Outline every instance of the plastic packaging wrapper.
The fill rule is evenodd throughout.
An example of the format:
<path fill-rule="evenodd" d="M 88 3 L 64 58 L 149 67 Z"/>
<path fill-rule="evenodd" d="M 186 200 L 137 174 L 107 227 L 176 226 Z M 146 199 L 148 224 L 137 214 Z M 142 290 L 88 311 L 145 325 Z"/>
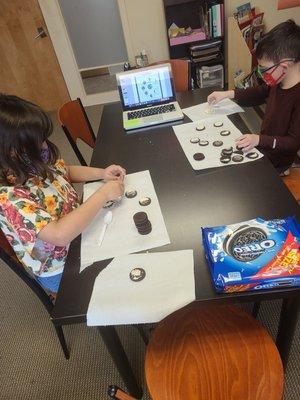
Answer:
<path fill-rule="evenodd" d="M 216 291 L 221 292 L 232 292 L 249 291 L 265 289 L 274 289 L 282 287 L 289 287 L 300 286 L 300 228 L 294 216 L 288 218 L 268 221 L 259 218 L 231 225 L 206 228 L 202 228 L 203 243 L 206 257 Z"/>

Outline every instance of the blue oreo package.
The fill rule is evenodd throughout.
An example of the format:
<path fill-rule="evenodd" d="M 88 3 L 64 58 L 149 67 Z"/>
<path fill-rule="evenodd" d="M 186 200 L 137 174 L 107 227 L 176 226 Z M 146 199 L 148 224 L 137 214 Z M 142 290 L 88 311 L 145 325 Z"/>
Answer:
<path fill-rule="evenodd" d="M 235 224 L 208 228 L 202 228 L 203 243 L 206 257 L 215 287 L 217 292 L 235 292 L 286 287 L 300 286 L 300 227 L 294 216 L 288 218 L 268 221 L 259 218 Z"/>

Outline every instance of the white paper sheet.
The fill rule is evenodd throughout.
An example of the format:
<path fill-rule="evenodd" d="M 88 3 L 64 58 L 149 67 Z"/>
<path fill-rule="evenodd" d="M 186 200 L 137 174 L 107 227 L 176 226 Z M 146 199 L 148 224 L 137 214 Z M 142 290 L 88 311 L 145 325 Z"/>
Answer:
<path fill-rule="evenodd" d="M 182 108 L 183 113 L 187 115 L 192 121 L 196 121 L 211 117 L 228 115 L 236 113 L 245 112 L 242 108 L 230 99 L 225 99 L 215 105 L 211 108 L 212 112 L 208 114 L 206 111 L 210 108 L 207 102 L 183 109 Z"/>
<path fill-rule="evenodd" d="M 124 180 L 125 190 L 134 189 L 138 192 L 135 198 L 129 199 L 124 196 L 120 204 L 108 209 L 102 209 L 97 215 L 92 222 L 82 233 L 81 248 L 81 265 L 80 272 L 85 268 L 94 262 L 144 250 L 169 244 L 170 242 L 155 190 L 148 170 L 136 173 L 127 175 Z M 133 214 L 141 211 L 146 212 L 152 225 L 152 232 L 146 235 L 139 234 L 133 220 Z M 113 215 L 112 221 L 107 227 L 103 241 L 100 247 L 98 243 L 100 235 L 104 224 L 104 218 L 109 209 Z M 84 185 L 84 202 L 102 183 L 98 182 Z M 147 206 L 141 206 L 138 201 L 144 196 L 151 197 L 151 203 Z"/>
<path fill-rule="evenodd" d="M 87 325 L 110 325 L 147 323 L 158 322 L 168 315 L 195 300 L 194 263 L 192 249 L 172 252 L 135 254 L 115 258 L 96 278 L 87 313 Z M 146 274 L 145 278 L 138 282 L 133 282 L 129 277 L 130 271 L 136 267 L 144 268 Z"/>
<path fill-rule="evenodd" d="M 218 117 L 202 119 L 201 124 L 205 126 L 205 130 L 201 131 L 197 131 L 196 128 L 199 122 L 194 122 L 176 126 L 172 126 L 178 140 L 180 143 L 185 154 L 194 170 L 200 170 L 249 162 L 254 160 L 244 157 L 243 161 L 238 163 L 231 161 L 227 164 L 223 164 L 220 160 L 222 149 L 232 147 L 236 151 L 235 139 L 242 135 L 242 134 L 226 116 L 218 116 Z M 203 140 L 209 141 L 209 145 L 205 146 L 200 146 L 198 143 L 194 144 L 189 141 L 193 137 L 197 137 Z M 196 161 L 192 156 L 196 153 L 203 153 L 205 157 L 202 161 Z M 213 146 L 212 143 L 217 140 L 223 142 L 223 146 L 217 147 Z M 229 136 L 221 136 L 220 133 L 223 130 L 228 130 L 231 132 Z M 214 127 L 214 122 L 223 122 L 223 126 L 218 128 Z M 258 154 L 258 158 L 256 160 L 263 156 L 256 148 L 250 151 Z"/>

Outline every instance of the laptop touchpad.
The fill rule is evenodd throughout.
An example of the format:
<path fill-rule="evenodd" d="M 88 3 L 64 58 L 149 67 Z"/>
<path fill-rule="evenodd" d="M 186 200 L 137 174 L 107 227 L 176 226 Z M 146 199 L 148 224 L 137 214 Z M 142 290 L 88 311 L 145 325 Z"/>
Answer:
<path fill-rule="evenodd" d="M 163 116 L 160 114 L 155 114 L 157 115 L 149 116 L 148 116 L 144 118 L 147 123 L 150 122 L 161 121 L 163 120 Z"/>

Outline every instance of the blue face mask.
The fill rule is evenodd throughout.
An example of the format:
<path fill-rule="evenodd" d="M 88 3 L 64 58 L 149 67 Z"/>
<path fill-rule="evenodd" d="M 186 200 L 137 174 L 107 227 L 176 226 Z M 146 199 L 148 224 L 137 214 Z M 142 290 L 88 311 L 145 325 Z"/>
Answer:
<path fill-rule="evenodd" d="M 42 148 L 41 151 L 41 157 L 42 161 L 46 164 L 49 163 L 50 157 L 50 151 L 48 147 L 46 148 Z"/>

